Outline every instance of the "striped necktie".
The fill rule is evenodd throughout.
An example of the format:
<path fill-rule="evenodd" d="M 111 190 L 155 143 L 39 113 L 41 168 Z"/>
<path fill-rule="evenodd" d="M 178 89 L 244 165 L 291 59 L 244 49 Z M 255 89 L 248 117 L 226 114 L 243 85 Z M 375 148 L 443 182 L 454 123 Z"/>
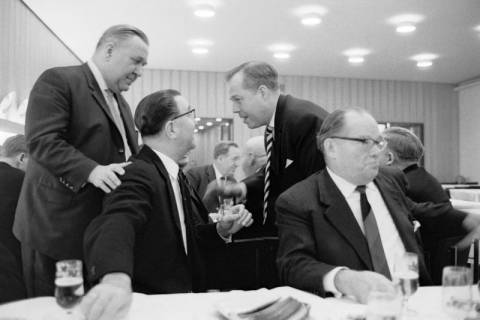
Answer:
<path fill-rule="evenodd" d="M 263 224 L 265 224 L 267 218 L 268 208 L 268 201 L 270 185 L 270 174 L 271 160 L 271 156 L 273 144 L 273 128 L 267 125 L 265 132 L 265 144 L 267 159 L 265 170 L 264 191 L 264 196 L 263 219 Z"/>
<path fill-rule="evenodd" d="M 374 215 L 372 211 L 365 192 L 366 186 L 364 185 L 359 185 L 356 189 L 360 194 L 360 201 L 361 209 L 365 232 L 365 236 L 367 240 L 368 245 L 374 271 L 380 273 L 384 275 L 389 279 L 391 279 L 391 275 L 385 255 L 384 249 L 381 240 L 379 232 L 377 223 Z"/>

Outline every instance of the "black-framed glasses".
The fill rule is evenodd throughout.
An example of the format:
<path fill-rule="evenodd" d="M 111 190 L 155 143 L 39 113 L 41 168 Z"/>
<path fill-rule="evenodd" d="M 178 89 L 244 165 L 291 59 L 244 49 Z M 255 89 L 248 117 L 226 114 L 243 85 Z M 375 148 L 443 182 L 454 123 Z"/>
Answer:
<path fill-rule="evenodd" d="M 172 118 L 171 120 L 174 120 L 184 116 L 191 116 L 193 118 L 197 117 L 196 116 L 195 112 L 195 108 L 191 108 L 191 109 Z"/>
<path fill-rule="evenodd" d="M 378 139 L 369 138 L 358 138 L 350 137 L 336 136 L 332 136 L 328 138 L 340 139 L 343 140 L 359 142 L 360 143 L 366 147 L 370 149 L 374 147 L 372 146 L 377 146 L 379 150 L 383 150 L 387 146 L 387 142 L 382 136 Z"/>

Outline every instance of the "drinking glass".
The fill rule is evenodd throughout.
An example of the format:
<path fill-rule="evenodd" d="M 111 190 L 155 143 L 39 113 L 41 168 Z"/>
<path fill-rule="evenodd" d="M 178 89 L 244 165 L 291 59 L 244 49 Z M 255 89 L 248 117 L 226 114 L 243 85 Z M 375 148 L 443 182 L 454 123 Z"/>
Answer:
<path fill-rule="evenodd" d="M 82 262 L 79 260 L 62 260 L 56 263 L 55 293 L 56 302 L 65 312 L 65 319 L 72 319 L 76 317 L 72 311 L 76 305 L 78 305 L 81 300 L 84 293 L 82 269 Z"/>
<path fill-rule="evenodd" d="M 398 291 L 392 292 L 386 292 L 372 291 L 368 296 L 367 301 L 366 320 L 399 320 L 401 315 L 402 303 L 401 297 Z"/>
<path fill-rule="evenodd" d="M 445 312 L 453 319 L 464 319 L 469 314 L 471 307 L 471 300 L 472 300 L 470 271 L 468 268 L 459 266 L 447 266 L 443 268 L 442 279 L 442 306 Z"/>
<path fill-rule="evenodd" d="M 234 202 L 234 200 L 232 196 L 227 196 L 222 192 L 218 192 L 218 197 L 220 208 L 225 207 L 227 207 L 227 209 L 231 208 Z M 218 180 L 218 185 L 219 189 L 223 191 L 227 185 L 231 183 L 231 181 L 230 183 L 225 175 Z"/>
<path fill-rule="evenodd" d="M 405 252 L 404 254 L 399 256 L 395 259 L 393 275 L 393 279 L 400 289 L 403 299 L 403 310 L 406 316 L 410 315 L 414 315 L 416 312 L 413 310 L 408 308 L 408 301 L 410 297 L 417 291 L 419 283 L 419 278 L 418 257 L 416 253 L 409 252 Z"/>

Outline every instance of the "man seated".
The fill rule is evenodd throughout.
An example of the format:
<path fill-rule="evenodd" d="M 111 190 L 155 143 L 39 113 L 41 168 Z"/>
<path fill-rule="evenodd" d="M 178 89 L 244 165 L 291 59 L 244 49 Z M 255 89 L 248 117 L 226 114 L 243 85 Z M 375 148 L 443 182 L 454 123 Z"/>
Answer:
<path fill-rule="evenodd" d="M 224 216 L 223 220 L 215 224 L 203 224 L 202 216 L 206 211 L 199 196 L 192 190 L 177 163 L 190 150 L 194 148 L 194 109 L 190 108 L 187 100 L 174 90 L 162 90 L 146 96 L 139 104 L 135 113 L 135 123 L 142 136 L 144 145 L 139 154 L 129 159 L 132 163 L 125 168 L 121 185 L 105 198 L 102 214 L 93 220 L 86 231 L 84 239 L 86 266 L 92 282 L 100 282 L 83 298 L 82 309 L 88 319 L 114 319 L 125 310 L 131 300 L 132 286 L 134 291 L 152 294 L 205 291 L 205 270 L 202 251 L 204 247 L 223 246 L 230 236 L 244 226 L 252 224 L 251 214 L 240 205 L 235 207 L 232 214 Z"/>
<path fill-rule="evenodd" d="M 324 295 L 328 292 L 339 293 L 355 297 L 359 302 L 365 302 L 370 291 L 393 291 L 394 287 L 391 278 L 395 258 L 406 252 L 415 252 L 419 257 L 419 268 L 420 284 L 430 284 L 430 277 L 425 267 L 422 251 L 415 238 L 414 226 L 410 218 L 411 204 L 391 178 L 379 172 L 379 157 L 386 144 L 379 131 L 376 120 L 365 110 L 354 108 L 345 110 L 336 110 L 326 118 L 318 134 L 318 143 L 325 157 L 326 168 L 293 186 L 282 194 L 276 202 L 277 218 L 279 234 L 279 248 L 277 262 L 281 279 L 287 285 Z"/>
<path fill-rule="evenodd" d="M 264 141 L 264 136 L 255 136 L 248 139 L 244 147 L 242 160 L 241 167 L 245 177 L 251 176 L 257 172 L 265 166 L 267 159 Z"/>

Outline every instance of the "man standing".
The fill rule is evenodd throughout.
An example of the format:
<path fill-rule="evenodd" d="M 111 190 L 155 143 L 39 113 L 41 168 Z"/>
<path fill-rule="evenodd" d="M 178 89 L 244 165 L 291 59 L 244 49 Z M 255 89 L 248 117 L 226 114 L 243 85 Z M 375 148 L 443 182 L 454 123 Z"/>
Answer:
<path fill-rule="evenodd" d="M 88 319 L 115 319 L 130 304 L 132 291 L 151 294 L 190 292 L 201 292 L 207 288 L 203 255 L 207 247 L 222 247 L 231 235 L 243 227 L 252 224 L 251 215 L 240 205 L 234 207 L 234 213 L 227 215 L 217 224 L 204 224 L 201 217 L 206 211 L 199 196 L 191 189 L 177 163 L 194 147 L 194 109 L 190 109 L 187 100 L 174 90 L 162 90 L 149 95 L 140 102 L 135 114 L 135 123 L 141 133 L 145 145 L 136 156 L 132 157 L 132 164 L 127 167 L 120 186 L 105 198 L 103 213 L 92 221 L 85 234 L 85 254 L 91 281 L 101 282 L 91 290 L 82 302 L 82 309 Z"/>
<path fill-rule="evenodd" d="M 393 291 L 392 275 L 395 258 L 406 252 L 415 252 L 419 257 L 420 284 L 431 284 L 430 277 L 426 269 L 421 248 L 416 241 L 411 215 L 413 203 L 404 195 L 399 187 L 390 176 L 379 173 L 379 157 L 386 144 L 378 129 L 377 122 L 365 111 L 357 108 L 332 112 L 325 120 L 318 135 L 318 143 L 325 157 L 326 168 L 292 187 L 279 197 L 276 205 L 278 216 L 279 239 L 278 264 L 280 276 L 285 284 L 324 295 L 328 292 L 350 295 L 364 303 L 370 291 Z"/>
<path fill-rule="evenodd" d="M 99 214 L 104 195 L 117 187 L 120 183 L 118 176 L 123 174 L 127 158 L 138 151 L 137 138 L 130 109 L 121 94 L 141 75 L 148 56 L 148 39 L 140 29 L 126 25 L 116 25 L 106 30 L 98 42 L 93 58 L 81 66 L 60 67 L 47 70 L 37 80 L 31 92 L 26 117 L 26 137 L 31 159 L 28 165 L 14 224 L 14 233 L 21 243 L 25 278 L 29 296 L 52 295 L 54 287 L 55 262 L 64 259 L 82 259 L 82 241 L 85 228 L 92 219 Z"/>
<path fill-rule="evenodd" d="M 226 77 L 229 97 L 233 104 L 233 112 L 238 114 L 244 121 L 250 129 L 266 126 L 265 137 L 266 154 L 268 159 L 264 170 L 246 179 L 238 186 L 242 194 L 247 200 L 247 208 L 262 206 L 262 216 L 254 218 L 262 226 L 262 233 L 266 235 L 276 235 L 274 203 L 280 193 L 299 181 L 304 179 L 313 173 L 324 167 L 323 155 L 316 147 L 315 135 L 328 113 L 319 106 L 307 101 L 281 94 L 278 81 L 278 72 L 270 65 L 263 62 L 252 61 L 244 63 L 228 72 Z"/>
<path fill-rule="evenodd" d="M 21 254 L 19 241 L 13 236 L 12 228 L 19 195 L 24 177 L 24 173 L 28 160 L 28 156 L 25 139 L 25 135 L 17 135 L 7 139 L 0 148 L 0 289 L 0 304 L 11 301 L 26 298 L 25 288 L 22 273 Z"/>

